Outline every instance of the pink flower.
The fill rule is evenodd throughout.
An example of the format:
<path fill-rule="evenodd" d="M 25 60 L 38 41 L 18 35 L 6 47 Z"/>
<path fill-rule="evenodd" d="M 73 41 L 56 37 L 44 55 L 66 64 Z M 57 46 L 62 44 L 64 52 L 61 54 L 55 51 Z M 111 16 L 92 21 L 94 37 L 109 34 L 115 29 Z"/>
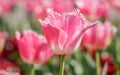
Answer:
<path fill-rule="evenodd" d="M 8 71 L 20 72 L 20 68 L 13 63 L 8 61 L 9 60 L 3 59 L 5 58 L 0 58 L 0 69 Z"/>
<path fill-rule="evenodd" d="M 31 13 L 37 18 L 39 18 L 44 19 L 46 16 L 46 10 L 44 9 L 48 8 L 52 8 L 53 2 L 52 4 L 52 0 L 23 0 L 22 2 L 29 13 Z"/>
<path fill-rule="evenodd" d="M 18 52 L 17 41 L 16 37 L 14 36 L 12 37 L 8 37 L 6 40 L 4 48 L 0 55 L 1 58 L 5 57 L 3 58 L 9 58 L 9 56 L 11 56 L 14 52 Z M 16 61 L 15 59 L 14 63 Z M 13 61 L 13 60 L 12 59 L 12 61 Z"/>
<path fill-rule="evenodd" d="M 23 3 L 28 11 L 33 14 L 34 14 L 36 18 L 40 18 L 43 19 L 47 16 L 46 11 L 46 9 L 50 8 L 54 8 L 52 9 L 58 12 L 65 12 L 72 11 L 74 8 L 75 7 L 74 2 L 73 0 L 26 0 L 24 1 L 23 2 Z"/>
<path fill-rule="evenodd" d="M 82 41 L 81 47 L 88 50 L 102 50 L 108 47 L 111 43 L 113 37 L 117 31 L 116 27 L 112 26 L 112 24 L 110 22 L 106 21 L 106 22 L 102 24 L 103 23 L 99 23 L 98 26 L 96 26 L 88 30 L 84 35 Z"/>
<path fill-rule="evenodd" d="M 58 12 L 65 12 L 72 11 L 74 8 L 75 7 L 74 2 L 73 0 L 53 0 L 53 9 Z"/>
<path fill-rule="evenodd" d="M 20 54 L 20 55 L 24 61 L 25 62 L 29 64 L 35 64 L 37 63 L 40 64 L 38 63 L 42 64 L 46 62 L 52 57 L 53 53 L 48 46 L 47 42 L 44 36 L 40 35 L 39 35 L 36 33 L 30 30 L 28 31 L 24 31 L 22 34 L 22 35 L 18 32 L 16 33 L 16 37 L 18 41 L 18 47 Z"/>
<path fill-rule="evenodd" d="M 6 33 L 0 32 L 0 53 L 1 53 L 4 47 L 6 38 Z"/>
<path fill-rule="evenodd" d="M 120 0 L 108 0 L 113 7 L 115 7 L 119 12 L 120 10 Z"/>
<path fill-rule="evenodd" d="M 86 16 L 90 19 L 97 19 L 108 18 L 110 15 L 109 16 L 110 12 L 110 6 L 106 0 L 75 0 L 75 2 L 76 6 L 80 9 L 83 14 L 85 14 L 85 16 Z"/>
<path fill-rule="evenodd" d="M 90 10 L 91 6 L 90 8 L 91 2 L 90 0 L 75 0 L 75 3 L 77 7 L 82 11 L 80 12 L 86 15 L 90 15 L 91 13 L 91 8 Z"/>
<path fill-rule="evenodd" d="M 11 9 L 12 5 L 11 1 L 7 0 L 1 0 L 0 3 L 0 14 L 4 14 L 8 13 Z"/>
<path fill-rule="evenodd" d="M 62 55 L 67 55 L 71 54 L 75 52 L 79 46 L 80 42 L 82 38 L 83 33 L 88 29 L 96 25 L 97 23 L 97 22 L 90 25 L 87 25 L 85 20 L 83 16 L 82 15 L 79 10 L 76 10 L 71 12 L 65 13 L 66 12 L 60 13 L 56 13 L 58 12 L 53 11 L 50 9 L 48 9 L 47 12 L 47 17 L 44 21 L 40 20 L 39 20 L 41 24 L 45 35 L 49 45 L 54 52 L 55 54 Z"/>
<path fill-rule="evenodd" d="M 112 75 L 117 71 L 117 67 L 112 57 L 113 56 L 108 55 L 106 56 L 103 57 L 103 56 L 100 57 L 100 61 L 102 70 L 102 72 L 105 66 L 106 63 L 107 65 L 107 75 Z"/>
<path fill-rule="evenodd" d="M 21 75 L 19 73 L 9 72 L 8 72 L 4 70 L 0 70 L 0 75 Z"/>

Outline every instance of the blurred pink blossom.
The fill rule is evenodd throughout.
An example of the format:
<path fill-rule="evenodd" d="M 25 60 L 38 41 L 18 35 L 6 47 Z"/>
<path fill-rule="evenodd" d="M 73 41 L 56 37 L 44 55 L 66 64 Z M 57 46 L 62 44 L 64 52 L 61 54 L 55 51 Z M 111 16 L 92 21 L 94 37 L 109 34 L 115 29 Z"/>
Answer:
<path fill-rule="evenodd" d="M 75 6 L 74 1 L 72 0 L 53 0 L 53 10 L 57 11 L 58 12 L 68 12 L 73 10 Z"/>
<path fill-rule="evenodd" d="M 104 68 L 107 63 L 107 74 L 105 75 L 113 75 L 117 70 L 117 66 L 114 61 L 112 57 L 113 56 L 108 55 L 110 56 L 104 56 L 104 57 L 102 56 L 100 57 L 100 61 L 102 70 L 102 72 Z"/>
<path fill-rule="evenodd" d="M 8 72 L 4 70 L 0 70 L 0 75 L 21 75 L 19 73 L 9 72 Z"/>
<path fill-rule="evenodd" d="M 18 44 L 18 48 L 20 53 L 20 55 L 24 61 L 25 62 L 29 64 L 42 64 L 46 62 L 52 57 L 53 53 L 48 46 L 47 42 L 44 36 L 40 35 L 39 35 L 36 33 L 30 30 L 26 31 L 25 31 L 21 34 L 18 32 L 16 32 L 16 36 Z"/>
<path fill-rule="evenodd" d="M 15 36 L 10 37 L 12 36 L 8 37 L 7 36 L 5 43 L 4 49 L 3 50 L 0 54 L 0 58 L 4 58 L 9 59 L 12 54 L 18 52 L 17 41 Z M 14 63 L 16 63 L 17 58 L 14 60 L 11 61 Z M 12 58 L 12 57 L 11 56 L 11 58 Z"/>
<path fill-rule="evenodd" d="M 43 19 L 47 16 L 46 11 L 46 9 L 51 8 L 56 11 L 59 12 L 65 12 L 72 11 L 73 10 L 75 5 L 74 6 L 74 1 L 72 0 L 23 0 L 23 4 L 24 4 L 26 8 L 29 12 L 34 14 L 36 18 L 40 18 Z"/>
<path fill-rule="evenodd" d="M 47 8 L 51 8 L 52 6 L 52 0 L 23 0 L 22 3 L 24 5 L 28 12 L 32 13 L 36 18 L 39 18 L 44 19 L 46 16 L 46 10 Z"/>
<path fill-rule="evenodd" d="M 20 70 L 16 65 L 11 62 L 10 62 L 3 58 L 0 58 L 0 69 L 8 71 L 11 71 L 20 72 Z"/>
<path fill-rule="evenodd" d="M 96 26 L 92 28 L 87 31 L 86 32 L 83 37 L 81 45 L 82 49 L 93 50 L 102 50 L 107 48 L 111 43 L 113 37 L 117 31 L 116 27 L 115 27 L 108 21 L 104 22 L 106 23 L 99 23 L 98 26 Z"/>
<path fill-rule="evenodd" d="M 108 18 L 110 15 L 110 6 L 107 1 L 108 0 L 75 0 L 75 2 L 76 6 L 80 9 L 82 13 L 90 19 L 94 20 L 95 19 L 99 19 Z"/>
<path fill-rule="evenodd" d="M 109 0 L 110 4 L 114 7 L 119 11 L 120 11 L 120 0 Z"/>
<path fill-rule="evenodd" d="M 0 0 L 0 16 L 1 14 L 5 14 L 9 12 L 10 12 L 12 6 L 12 2 L 9 0 Z"/>
<path fill-rule="evenodd" d="M 90 24 L 86 24 L 86 22 L 83 16 L 80 12 L 80 11 L 76 9 L 76 10 L 69 12 L 58 13 L 50 9 L 48 9 L 47 12 L 47 18 L 44 20 L 42 21 L 40 18 L 39 20 L 41 24 L 45 35 L 49 45 L 54 52 L 55 54 L 62 55 L 68 55 L 73 53 L 78 49 L 80 42 L 82 38 L 82 36 L 86 30 L 96 25 L 97 23 L 97 22 Z"/>

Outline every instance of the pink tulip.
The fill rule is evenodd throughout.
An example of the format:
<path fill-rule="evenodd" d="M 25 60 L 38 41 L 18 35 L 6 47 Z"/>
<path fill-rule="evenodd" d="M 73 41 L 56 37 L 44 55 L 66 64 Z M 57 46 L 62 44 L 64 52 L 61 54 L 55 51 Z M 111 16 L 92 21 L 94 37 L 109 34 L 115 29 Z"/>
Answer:
<path fill-rule="evenodd" d="M 12 5 L 11 1 L 7 0 L 0 0 L 0 14 L 4 14 L 8 13 L 11 9 Z"/>
<path fill-rule="evenodd" d="M 110 22 L 106 21 L 106 22 L 102 24 L 103 23 L 99 23 L 98 26 L 96 26 L 88 30 L 84 35 L 82 41 L 81 47 L 88 50 L 102 50 L 108 47 L 111 43 L 113 37 L 117 31 L 116 27 L 112 26 L 112 24 Z"/>
<path fill-rule="evenodd" d="M 20 68 L 13 63 L 3 58 L 0 58 L 0 69 L 8 71 L 11 71 L 20 72 Z"/>
<path fill-rule="evenodd" d="M 11 62 L 10 62 L 3 58 L 0 58 L 0 75 L 20 75 L 19 71 L 20 73 L 20 70 L 16 65 Z"/>
<path fill-rule="evenodd" d="M 46 16 L 46 10 L 44 9 L 51 8 L 52 8 L 53 2 L 52 4 L 52 0 L 23 0 L 22 2 L 29 13 L 31 13 L 37 18 L 39 18 L 44 19 Z"/>
<path fill-rule="evenodd" d="M 53 0 L 53 9 L 58 12 L 65 12 L 72 11 L 74 8 L 75 7 L 74 2 L 73 0 Z"/>
<path fill-rule="evenodd" d="M 114 7 L 119 11 L 120 11 L 120 0 L 109 0 L 110 4 Z"/>
<path fill-rule="evenodd" d="M 101 66 L 102 72 L 105 67 L 105 64 L 107 64 L 107 74 L 105 75 L 114 75 L 114 74 L 117 70 L 117 66 L 114 61 L 112 57 L 113 56 L 107 55 L 108 56 L 103 56 L 105 57 L 101 56 L 100 59 Z"/>
<path fill-rule="evenodd" d="M 24 0 L 22 1 L 25 6 L 26 10 L 30 13 L 34 14 L 36 18 L 37 17 L 38 19 L 38 17 L 43 19 L 44 18 L 46 14 L 45 15 L 45 10 L 42 6 L 40 1 L 38 0 L 33 0 L 35 1 L 31 0 Z"/>
<path fill-rule="evenodd" d="M 30 30 L 28 31 L 24 31 L 22 35 L 18 32 L 16 33 L 16 37 L 18 41 L 18 47 L 20 54 L 20 55 L 24 61 L 25 62 L 29 64 L 37 64 L 35 63 L 40 64 L 38 63 L 42 64 L 46 62 L 52 57 L 53 53 L 48 46 L 47 42 L 44 36 L 40 35 L 39 35 L 36 33 Z"/>
<path fill-rule="evenodd" d="M 26 1 L 23 0 L 23 4 L 24 4 L 26 8 L 29 12 L 34 14 L 36 18 L 40 18 L 43 19 L 47 16 L 46 11 L 46 9 L 50 8 L 54 8 L 52 9 L 58 12 L 65 12 L 72 11 L 74 8 L 75 7 L 74 2 L 73 0 L 24 0 Z"/>
<path fill-rule="evenodd" d="M 75 2 L 76 6 L 80 9 L 82 13 L 86 15 L 90 15 L 91 13 L 91 8 L 90 10 L 91 7 L 90 6 L 92 2 L 89 0 L 75 0 Z"/>
<path fill-rule="evenodd" d="M 0 70 L 0 75 L 21 75 L 19 73 L 9 72 L 8 72 L 4 70 Z"/>
<path fill-rule="evenodd" d="M 110 12 L 110 6 L 106 0 L 75 0 L 75 2 L 76 6 L 80 9 L 83 14 L 86 14 L 84 15 L 88 17 L 88 18 L 93 20 L 96 19 L 108 18 L 110 15 L 109 16 Z"/>
<path fill-rule="evenodd" d="M 55 54 L 62 55 L 67 55 L 71 54 L 75 52 L 79 46 L 80 42 L 82 38 L 83 33 L 88 29 L 96 25 L 98 23 L 96 22 L 90 25 L 87 25 L 85 20 L 83 16 L 82 15 L 79 10 L 76 10 L 71 12 L 65 13 L 67 12 L 59 13 L 58 13 L 50 9 L 48 9 L 47 12 L 47 17 L 44 21 L 40 20 L 39 20 L 41 24 L 45 35 L 49 45 L 54 52 Z"/>

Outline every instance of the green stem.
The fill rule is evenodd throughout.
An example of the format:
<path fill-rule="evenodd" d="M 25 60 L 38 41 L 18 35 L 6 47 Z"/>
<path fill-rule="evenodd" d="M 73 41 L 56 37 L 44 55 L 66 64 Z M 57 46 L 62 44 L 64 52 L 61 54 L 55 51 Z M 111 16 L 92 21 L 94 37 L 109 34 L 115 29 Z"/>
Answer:
<path fill-rule="evenodd" d="M 66 56 L 62 55 L 60 57 L 60 70 L 59 75 L 64 75 L 64 67 L 65 61 L 65 57 Z"/>
<path fill-rule="evenodd" d="M 101 75 L 101 71 L 100 62 L 100 55 L 98 51 L 96 53 L 96 75 Z"/>
<path fill-rule="evenodd" d="M 35 71 L 34 66 L 33 64 L 31 67 L 31 75 L 35 75 Z"/>

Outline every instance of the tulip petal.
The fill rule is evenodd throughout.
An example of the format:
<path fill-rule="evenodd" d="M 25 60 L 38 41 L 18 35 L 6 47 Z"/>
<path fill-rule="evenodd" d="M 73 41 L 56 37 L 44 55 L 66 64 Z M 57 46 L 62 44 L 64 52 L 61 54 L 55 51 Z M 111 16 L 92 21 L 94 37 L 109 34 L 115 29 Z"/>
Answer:
<path fill-rule="evenodd" d="M 67 33 L 62 30 L 56 28 L 49 25 L 45 26 L 43 26 L 43 29 L 47 40 L 49 45 L 52 47 L 52 50 L 55 50 L 55 45 L 58 45 L 61 51 L 62 49 L 63 51 L 64 44 L 65 44 L 68 37 Z M 49 31 L 48 32 L 48 30 L 49 30 Z"/>
<path fill-rule="evenodd" d="M 94 26 L 96 26 L 98 24 L 98 21 L 91 24 L 91 25 L 89 25 L 82 28 L 82 29 L 80 29 L 81 31 L 78 30 L 73 34 L 73 37 L 71 38 L 71 41 L 69 42 L 69 44 L 68 44 L 71 47 L 71 46 L 75 48 L 75 50 L 77 49 L 81 42 L 80 43 L 82 36 L 86 30 Z M 75 46 L 75 47 L 74 47 Z"/>

